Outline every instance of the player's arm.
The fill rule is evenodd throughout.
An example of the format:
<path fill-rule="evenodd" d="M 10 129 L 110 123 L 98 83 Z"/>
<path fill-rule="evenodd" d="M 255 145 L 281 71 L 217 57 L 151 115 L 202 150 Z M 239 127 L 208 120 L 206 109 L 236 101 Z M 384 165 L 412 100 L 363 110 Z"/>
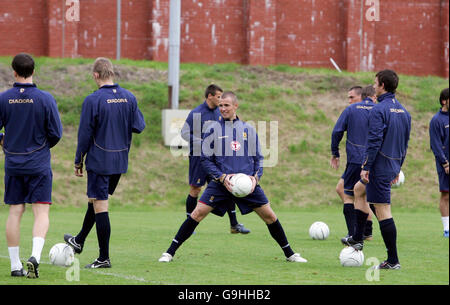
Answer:
<path fill-rule="evenodd" d="M 212 180 L 223 184 L 226 180 L 230 173 L 225 173 L 220 170 L 216 163 L 216 155 L 223 153 L 221 145 L 218 145 L 221 147 L 215 147 L 216 143 L 223 141 L 218 138 L 221 133 L 221 127 L 219 130 L 220 124 L 216 123 L 211 125 L 211 129 L 207 132 L 202 140 L 201 159 L 201 164 L 205 172 L 210 176 Z"/>
<path fill-rule="evenodd" d="M 136 99 L 134 98 L 135 103 L 135 107 L 133 111 L 133 115 L 132 132 L 135 133 L 139 134 L 140 133 L 144 130 L 146 126 L 143 114 L 142 113 L 138 107 Z"/>
<path fill-rule="evenodd" d="M 193 116 L 192 111 L 191 111 L 185 121 L 181 130 L 181 136 L 186 142 L 190 143 L 192 130 L 191 131 L 193 120 Z"/>
<path fill-rule="evenodd" d="M 50 96 L 51 103 L 50 101 L 49 106 L 49 108 L 47 114 L 47 137 L 49 144 L 50 148 L 54 147 L 60 140 L 62 137 L 62 125 L 59 114 L 56 102 L 52 96 Z"/>
<path fill-rule="evenodd" d="M 336 123 L 333 129 L 331 137 L 331 152 L 332 156 L 330 162 L 331 167 L 335 169 L 339 169 L 339 160 L 340 156 L 339 149 L 339 145 L 343 137 L 344 133 L 347 129 L 348 123 L 348 110 L 346 110 L 350 108 L 346 108 L 342 113 Z"/>
<path fill-rule="evenodd" d="M 366 155 L 366 160 L 363 166 L 363 171 L 370 171 L 370 170 L 383 142 L 383 138 L 385 127 L 384 120 L 385 122 L 383 113 L 379 110 L 374 108 L 370 113 L 369 120 L 369 125 L 368 142 L 365 155 Z"/>
<path fill-rule="evenodd" d="M 75 172 L 77 176 L 82 176 L 82 172 L 84 157 L 88 151 L 90 146 L 92 142 L 95 125 L 95 110 L 93 106 L 93 102 L 89 99 L 85 99 L 82 106 L 82 112 L 80 118 L 80 122 L 78 132 L 78 141 L 75 159 Z"/>
<path fill-rule="evenodd" d="M 430 122 L 429 130 L 430 142 L 430 146 L 436 159 L 441 166 L 445 169 L 446 165 L 448 168 L 448 163 L 449 163 L 442 148 L 444 144 L 441 140 L 440 133 L 440 128 L 438 120 L 432 119 Z"/>
<path fill-rule="evenodd" d="M 261 152 L 258 134 L 256 132 L 253 128 L 247 133 L 249 134 L 254 133 L 255 135 L 255 153 L 253 157 L 254 161 L 253 177 L 254 181 L 254 185 L 252 191 L 252 193 L 257 184 L 258 185 L 261 178 L 263 174 L 263 162 L 264 158 Z"/>

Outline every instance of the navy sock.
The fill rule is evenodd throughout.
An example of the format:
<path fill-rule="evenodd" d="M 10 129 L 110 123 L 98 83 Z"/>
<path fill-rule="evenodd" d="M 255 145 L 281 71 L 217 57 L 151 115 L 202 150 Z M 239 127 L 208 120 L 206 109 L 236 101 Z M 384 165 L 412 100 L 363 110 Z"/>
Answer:
<path fill-rule="evenodd" d="M 393 218 L 388 218 L 390 219 L 386 219 L 379 222 L 381 234 L 383 238 L 385 245 L 387 249 L 388 258 L 387 261 L 391 264 L 395 264 L 399 262 L 397 252 L 396 240 L 397 238 L 397 232 L 395 224 Z"/>
<path fill-rule="evenodd" d="M 272 237 L 275 239 L 282 249 L 286 257 L 291 257 L 294 253 L 289 244 L 286 236 L 281 224 L 278 219 L 274 222 L 275 223 L 269 224 L 267 226 Z"/>
<path fill-rule="evenodd" d="M 111 230 L 108 212 L 103 212 L 95 214 L 96 227 L 98 242 L 100 254 L 98 260 L 103 261 L 109 258 L 109 242 L 110 238 Z"/>
<path fill-rule="evenodd" d="M 353 240 L 357 241 L 361 241 L 363 240 L 363 236 L 367 220 L 369 214 L 362 211 L 358 209 L 355 209 L 356 221 L 355 231 L 353 237 L 352 235 Z"/>
<path fill-rule="evenodd" d="M 84 244 L 85 240 L 90 232 L 95 223 L 95 214 L 94 210 L 93 203 L 88 203 L 88 207 L 84 218 L 83 223 L 81 230 L 75 238 L 75 242 L 78 244 Z"/>
<path fill-rule="evenodd" d="M 230 226 L 236 226 L 238 223 L 236 213 L 236 209 L 234 207 L 234 203 L 232 203 L 227 211 L 229 218 L 230 222 Z"/>
<path fill-rule="evenodd" d="M 186 199 L 186 212 L 187 216 L 191 216 L 190 215 L 195 208 L 197 204 L 197 197 L 193 197 L 189 194 Z"/>
<path fill-rule="evenodd" d="M 182 244 L 185 241 L 190 237 L 199 223 L 193 219 L 189 216 L 187 218 L 180 227 L 168 250 L 166 252 L 174 256 L 177 250 Z"/>
<path fill-rule="evenodd" d="M 348 231 L 348 235 L 351 236 L 353 236 L 355 228 L 355 219 L 354 204 L 352 203 L 344 203 L 343 208 L 343 212 L 345 219 Z"/>
<path fill-rule="evenodd" d="M 366 236 L 372 236 L 373 226 L 373 222 L 371 220 L 367 220 L 365 227 L 364 234 Z"/>

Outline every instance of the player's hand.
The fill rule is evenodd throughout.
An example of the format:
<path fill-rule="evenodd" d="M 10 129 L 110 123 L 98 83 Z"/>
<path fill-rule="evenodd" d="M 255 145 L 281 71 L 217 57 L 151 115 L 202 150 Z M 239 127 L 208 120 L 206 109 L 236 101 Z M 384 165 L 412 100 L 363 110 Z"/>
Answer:
<path fill-rule="evenodd" d="M 75 176 L 79 177 L 83 177 L 83 168 L 81 167 L 79 168 L 75 167 Z"/>
<path fill-rule="evenodd" d="M 232 192 L 232 189 L 233 185 L 230 180 L 233 175 L 234 177 L 234 174 L 228 174 L 225 178 L 223 184 L 230 193 Z"/>
<path fill-rule="evenodd" d="M 447 161 L 447 163 L 443 165 L 445 173 L 448 175 L 449 175 L 449 164 Z"/>
<path fill-rule="evenodd" d="M 393 179 L 395 180 L 392 180 L 390 184 L 391 184 L 391 187 L 394 183 L 395 185 L 399 180 L 399 175 L 401 174 L 397 174 L 397 176 Z"/>
<path fill-rule="evenodd" d="M 249 174 L 249 176 L 252 181 L 252 188 L 250 194 L 254 192 L 255 189 L 257 184 L 257 180 L 256 180 L 255 176 L 250 176 Z"/>
<path fill-rule="evenodd" d="M 366 184 L 369 183 L 369 171 L 362 170 L 360 174 L 361 179 L 365 185 Z"/>
<path fill-rule="evenodd" d="M 331 161 L 330 159 L 330 164 L 333 169 L 337 170 L 339 167 L 339 157 L 332 156 Z"/>

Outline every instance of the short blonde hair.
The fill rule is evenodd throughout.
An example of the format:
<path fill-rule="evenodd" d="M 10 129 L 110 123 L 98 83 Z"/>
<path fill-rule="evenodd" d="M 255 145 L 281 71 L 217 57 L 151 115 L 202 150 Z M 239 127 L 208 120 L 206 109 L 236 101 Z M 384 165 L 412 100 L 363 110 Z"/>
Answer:
<path fill-rule="evenodd" d="M 108 58 L 100 57 L 95 60 L 93 68 L 93 72 L 94 72 L 98 73 L 101 80 L 105 80 L 114 78 L 115 75 L 112 63 Z"/>

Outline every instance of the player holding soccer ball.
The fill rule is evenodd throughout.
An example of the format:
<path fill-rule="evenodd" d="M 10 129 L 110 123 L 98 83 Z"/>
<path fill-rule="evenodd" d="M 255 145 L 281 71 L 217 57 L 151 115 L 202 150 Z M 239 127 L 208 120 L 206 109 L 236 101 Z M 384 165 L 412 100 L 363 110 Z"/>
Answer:
<path fill-rule="evenodd" d="M 113 66 L 110 60 L 106 58 L 97 58 L 94 63 L 93 70 L 93 77 L 99 89 L 87 97 L 83 102 L 78 133 L 78 142 L 75 160 L 75 175 L 83 178 L 83 163 L 86 156 L 87 186 L 88 206 L 81 230 L 75 238 L 69 234 L 64 234 L 64 240 L 74 249 L 75 253 L 81 253 L 85 240 L 95 223 L 99 248 L 99 257 L 85 268 L 110 268 L 111 264 L 109 256 L 109 244 L 111 229 L 108 211 L 108 195 L 112 195 L 118 184 L 121 174 L 126 173 L 128 168 L 128 155 L 132 140 L 132 133 L 141 133 L 145 127 L 145 122 L 134 95 L 114 82 L 114 73 Z"/>
<path fill-rule="evenodd" d="M 181 226 L 167 251 L 160 257 L 159 262 L 170 262 L 178 249 L 190 236 L 200 222 L 211 212 L 221 216 L 225 215 L 227 208 L 227 201 L 233 200 L 238 206 L 243 215 L 255 211 L 266 224 L 272 237 L 277 241 L 289 262 L 308 262 L 291 249 L 281 224 L 271 208 L 262 188 L 258 183 L 263 173 L 262 161 L 263 157 L 259 150 L 258 136 L 254 128 L 239 119 L 236 114 L 238 103 L 236 95 L 232 92 L 224 92 L 220 101 L 219 108 L 223 119 L 212 126 L 212 131 L 207 134 L 203 140 L 202 151 L 202 164 L 206 172 L 213 178 L 202 195 L 196 208 Z M 251 193 L 245 197 L 239 198 L 232 195 L 231 177 L 237 173 L 243 173 L 249 175 L 253 182 Z"/>
<path fill-rule="evenodd" d="M 399 79 L 396 73 L 391 70 L 384 70 L 377 73 L 374 86 L 379 102 L 372 108 L 369 118 L 369 129 L 368 142 L 365 154 L 367 158 L 361 172 L 361 180 L 366 184 L 367 202 L 355 202 L 356 224 L 355 234 L 345 240 L 346 244 L 358 250 L 363 250 L 363 235 L 370 209 L 368 202 L 374 204 L 382 236 L 387 249 L 388 259 L 375 268 L 382 269 L 400 269 L 400 265 L 397 250 L 397 229 L 391 211 L 391 185 L 396 182 L 406 156 L 411 128 L 411 116 L 395 97 Z"/>
<path fill-rule="evenodd" d="M 188 142 L 190 151 L 189 158 L 189 180 L 190 190 L 186 200 L 186 213 L 188 217 L 195 208 L 197 204 L 197 199 L 201 191 L 202 187 L 208 180 L 207 174 L 201 165 L 201 140 L 205 125 L 222 119 L 218 106 L 223 90 L 215 84 L 210 84 L 205 91 L 205 101 L 190 112 L 181 131 L 182 138 Z M 230 201 L 227 212 L 230 220 L 230 231 L 234 234 L 238 233 L 245 234 L 251 233 L 249 229 L 245 228 L 243 224 L 239 224 L 237 220 L 235 206 L 234 202 Z"/>
<path fill-rule="evenodd" d="M 5 127 L 5 135 L 1 140 L 5 157 L 5 204 L 9 205 L 9 214 L 6 224 L 6 236 L 11 264 L 11 276 L 25 276 L 19 254 L 20 232 L 20 224 L 26 203 L 31 203 L 34 216 L 32 253 L 27 262 L 28 271 L 27 278 L 38 278 L 40 258 L 49 226 L 49 209 L 52 202 L 52 181 L 51 156 L 50 149 L 58 143 L 62 136 L 62 127 L 55 99 L 49 93 L 39 90 L 33 82 L 35 64 L 33 58 L 29 54 L 21 53 L 14 57 L 12 63 L 15 79 L 13 87 L 0 95 L 0 129 Z"/>
<path fill-rule="evenodd" d="M 430 122 L 429 135 L 430 133 L 430 145 L 435 157 L 436 165 L 439 181 L 439 189 L 441 194 L 440 199 L 440 210 L 444 231 L 443 236 L 447 238 L 449 237 L 449 111 L 449 88 L 442 90 L 440 96 L 440 100 L 441 108 L 439 112 L 435 114 Z"/>

